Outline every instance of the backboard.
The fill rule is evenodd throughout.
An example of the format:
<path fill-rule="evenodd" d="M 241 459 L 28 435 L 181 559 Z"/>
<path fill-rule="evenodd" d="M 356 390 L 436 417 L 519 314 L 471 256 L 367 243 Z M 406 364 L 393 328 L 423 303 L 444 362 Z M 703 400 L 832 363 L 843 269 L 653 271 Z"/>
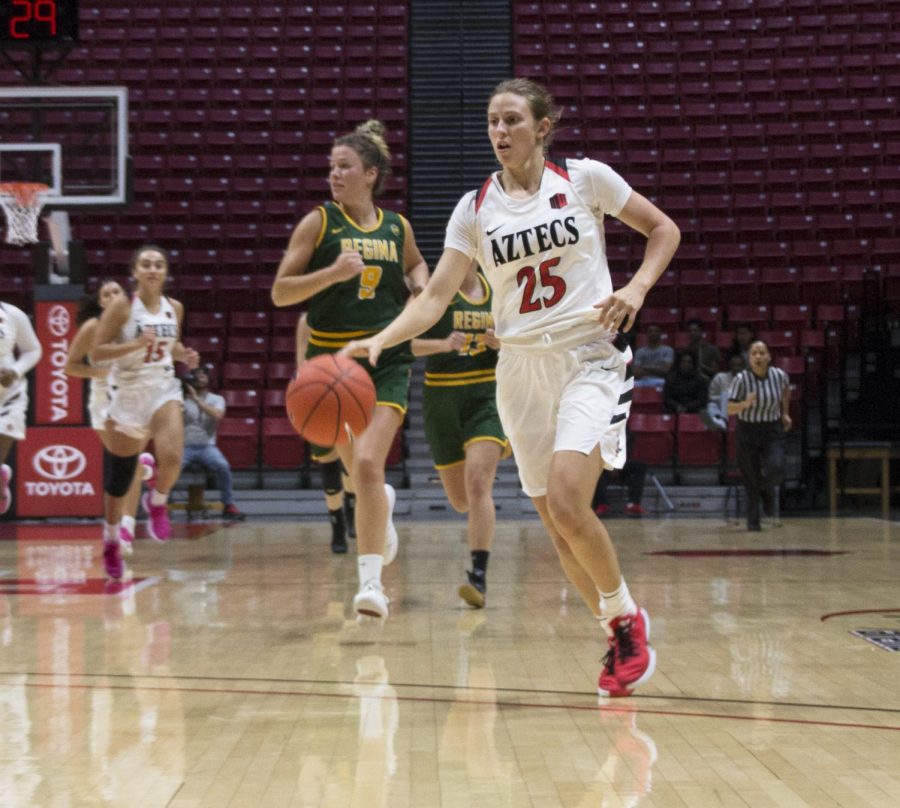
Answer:
<path fill-rule="evenodd" d="M 112 86 L 24 86 L 0 88 L 0 182 L 41 182 L 51 187 L 46 207 L 69 208 L 125 205 L 128 200 L 128 88 Z"/>

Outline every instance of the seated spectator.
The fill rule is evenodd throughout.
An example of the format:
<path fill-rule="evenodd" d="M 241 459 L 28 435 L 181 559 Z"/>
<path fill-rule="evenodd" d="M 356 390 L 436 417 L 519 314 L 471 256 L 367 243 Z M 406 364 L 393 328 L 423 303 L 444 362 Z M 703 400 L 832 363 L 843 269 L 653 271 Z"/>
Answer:
<path fill-rule="evenodd" d="M 718 372 L 721 359 L 719 349 L 706 340 L 702 320 L 695 318 L 688 321 L 687 326 L 689 341 L 686 349 L 694 356 L 695 362 L 700 374 L 709 380 Z"/>
<path fill-rule="evenodd" d="M 709 383 L 697 370 L 693 355 L 687 350 L 679 352 L 676 369 L 669 373 L 666 378 L 663 390 L 663 404 L 665 411 L 673 413 L 698 413 L 705 409 L 708 398 L 708 387 Z"/>
<path fill-rule="evenodd" d="M 627 495 L 625 514 L 631 517 L 641 517 L 647 513 L 641 504 L 647 469 L 647 465 L 641 461 L 630 459 L 633 442 L 633 434 L 628 430 L 626 434 L 627 454 L 628 458 L 621 470 L 604 470 L 601 474 L 596 487 L 592 503 L 592 507 L 599 518 L 608 514 L 609 510 L 607 491 L 609 484 L 617 479 L 620 483 L 626 487 Z"/>
<path fill-rule="evenodd" d="M 198 367 L 185 383 L 184 418 L 184 452 L 182 464 L 182 472 L 189 465 L 198 465 L 214 475 L 223 506 L 223 517 L 234 520 L 243 520 L 246 516 L 239 511 L 233 500 L 233 480 L 229 463 L 216 445 L 216 432 L 220 421 L 224 415 L 226 407 L 224 398 L 209 391 L 209 376 L 206 369 Z"/>
<path fill-rule="evenodd" d="M 649 325 L 646 329 L 647 341 L 646 345 L 636 350 L 633 361 L 634 379 L 635 386 L 663 386 L 667 373 L 671 370 L 674 357 L 674 351 L 671 347 L 662 343 L 661 339 L 662 331 L 658 325 Z"/>
<path fill-rule="evenodd" d="M 745 368 L 749 366 L 749 357 L 750 347 L 755 340 L 755 334 L 752 327 L 747 323 L 737 324 L 734 328 L 734 337 L 732 343 L 732 347 L 729 353 L 729 357 L 736 354 L 740 354 L 743 359 Z"/>
<path fill-rule="evenodd" d="M 746 367 L 741 354 L 733 354 L 728 361 L 728 370 L 717 373 L 710 383 L 708 391 L 708 401 L 706 409 L 702 414 L 704 422 L 709 428 L 725 431 L 728 427 L 727 405 L 731 386 L 735 378 Z"/>

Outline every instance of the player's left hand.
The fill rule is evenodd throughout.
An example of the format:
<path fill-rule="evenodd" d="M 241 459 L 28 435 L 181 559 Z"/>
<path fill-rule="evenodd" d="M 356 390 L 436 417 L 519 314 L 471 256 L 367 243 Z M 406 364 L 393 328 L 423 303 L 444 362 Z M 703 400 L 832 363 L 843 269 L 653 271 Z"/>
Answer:
<path fill-rule="evenodd" d="M 182 360 L 181 360 L 188 368 L 192 370 L 198 367 L 200 363 L 200 355 L 194 348 L 185 347 Z"/>
<path fill-rule="evenodd" d="M 633 327 L 636 316 L 644 301 L 644 295 L 640 292 L 627 285 L 621 289 L 613 293 L 602 301 L 594 304 L 594 308 L 599 310 L 599 322 L 604 329 L 611 332 L 627 332 Z"/>
<path fill-rule="evenodd" d="M 789 414 L 785 413 L 782 416 L 782 421 L 783 427 L 786 432 L 791 430 L 792 426 L 792 420 Z"/>

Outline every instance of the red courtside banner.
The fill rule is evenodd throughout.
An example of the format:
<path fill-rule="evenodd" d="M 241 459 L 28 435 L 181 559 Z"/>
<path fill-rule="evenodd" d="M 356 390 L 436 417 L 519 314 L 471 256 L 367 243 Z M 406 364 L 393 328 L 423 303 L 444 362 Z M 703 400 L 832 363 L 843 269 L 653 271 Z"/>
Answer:
<path fill-rule="evenodd" d="M 80 425 L 84 423 L 83 397 L 84 380 L 68 377 L 63 371 L 71 342 L 77 330 L 76 320 L 77 306 L 75 301 L 39 301 L 35 302 L 35 322 L 36 334 L 43 348 L 43 355 L 35 370 L 34 395 L 34 424 L 39 425 Z"/>
<path fill-rule="evenodd" d="M 25 440 L 16 444 L 15 503 L 16 517 L 93 517 L 102 515 L 103 496 L 102 473 L 102 446 L 95 432 L 89 427 L 28 427 Z"/>

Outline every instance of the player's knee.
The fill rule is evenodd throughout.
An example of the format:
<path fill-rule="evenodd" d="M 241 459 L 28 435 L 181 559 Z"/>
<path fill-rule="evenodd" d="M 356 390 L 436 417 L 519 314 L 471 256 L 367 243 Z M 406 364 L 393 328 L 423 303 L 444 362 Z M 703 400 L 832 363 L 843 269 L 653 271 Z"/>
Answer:
<path fill-rule="evenodd" d="M 113 497 L 120 497 L 125 495 L 131 486 L 138 461 L 139 455 L 134 455 L 126 457 L 119 457 L 104 450 L 104 492 Z"/>
<path fill-rule="evenodd" d="M 342 476 L 342 468 L 340 460 L 335 460 L 330 462 L 322 464 L 322 474 L 323 488 L 326 494 L 330 496 L 338 494 L 343 489 Z"/>

